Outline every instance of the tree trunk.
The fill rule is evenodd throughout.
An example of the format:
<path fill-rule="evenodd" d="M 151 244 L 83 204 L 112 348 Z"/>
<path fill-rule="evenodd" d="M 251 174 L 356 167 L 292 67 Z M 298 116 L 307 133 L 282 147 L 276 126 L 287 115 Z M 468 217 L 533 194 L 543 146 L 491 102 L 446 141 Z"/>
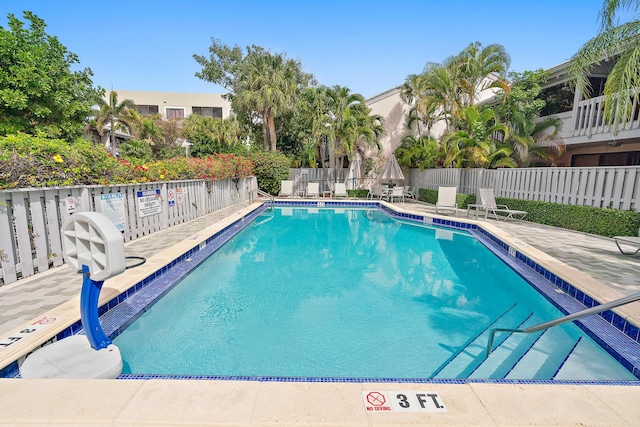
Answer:
<path fill-rule="evenodd" d="M 114 126 L 114 122 L 113 118 L 110 122 L 110 126 L 111 126 L 110 130 L 111 148 L 111 153 L 114 158 L 118 157 L 117 156 L 116 145 L 115 130 Z"/>
<path fill-rule="evenodd" d="M 270 145 L 271 151 L 276 151 L 276 137 L 275 120 L 274 116 L 270 113 L 268 116 L 268 125 L 269 135 Z"/>
<path fill-rule="evenodd" d="M 270 145 L 269 138 L 269 134 L 267 120 L 266 120 L 263 115 L 263 121 L 262 125 L 263 129 L 263 139 L 264 147 L 265 151 L 269 151 Z"/>

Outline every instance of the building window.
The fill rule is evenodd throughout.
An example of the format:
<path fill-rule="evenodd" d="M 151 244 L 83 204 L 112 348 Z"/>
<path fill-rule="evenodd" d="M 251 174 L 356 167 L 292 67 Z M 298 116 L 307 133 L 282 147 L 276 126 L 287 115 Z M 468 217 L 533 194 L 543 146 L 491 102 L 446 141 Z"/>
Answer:
<path fill-rule="evenodd" d="M 215 118 L 222 118 L 222 108 L 220 107 L 203 107 L 196 106 L 192 107 L 192 113 L 198 115 L 210 117 Z"/>
<path fill-rule="evenodd" d="M 136 105 L 137 112 L 141 115 L 151 115 L 158 114 L 158 105 Z"/>
<path fill-rule="evenodd" d="M 166 118 L 169 119 L 182 119 L 185 117 L 185 113 L 184 108 L 166 108 Z"/>

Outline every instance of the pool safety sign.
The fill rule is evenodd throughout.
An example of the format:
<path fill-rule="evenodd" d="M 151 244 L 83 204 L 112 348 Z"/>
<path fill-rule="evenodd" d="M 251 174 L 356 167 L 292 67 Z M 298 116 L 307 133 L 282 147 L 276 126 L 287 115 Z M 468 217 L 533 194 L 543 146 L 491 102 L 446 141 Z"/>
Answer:
<path fill-rule="evenodd" d="M 116 227 L 119 231 L 123 231 L 126 229 L 124 200 L 123 193 L 116 193 L 100 194 L 100 203 L 101 213 L 107 217 Z"/>
<path fill-rule="evenodd" d="M 56 316 L 46 316 L 37 320 L 27 327 L 4 338 L 0 338 L 0 349 L 4 349 L 8 348 L 37 331 L 46 328 L 50 326 L 57 321 L 58 317 Z"/>
<path fill-rule="evenodd" d="M 448 412 L 443 402 L 438 393 L 431 391 L 391 391 L 374 390 L 370 391 L 362 391 L 364 405 L 367 412 Z"/>
<path fill-rule="evenodd" d="M 137 199 L 139 216 L 140 218 L 161 213 L 161 193 L 159 188 L 155 190 L 147 190 L 137 191 Z"/>

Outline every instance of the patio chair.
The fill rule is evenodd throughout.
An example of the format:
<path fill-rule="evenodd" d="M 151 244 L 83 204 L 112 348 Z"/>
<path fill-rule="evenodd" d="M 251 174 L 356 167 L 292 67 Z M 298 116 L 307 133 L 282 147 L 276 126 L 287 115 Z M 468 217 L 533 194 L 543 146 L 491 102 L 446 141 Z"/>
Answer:
<path fill-rule="evenodd" d="M 439 211 L 443 211 L 446 213 L 450 213 L 455 216 L 457 212 L 457 204 L 456 200 L 457 192 L 457 187 L 439 187 L 438 192 L 438 199 L 436 203 L 436 213 L 442 213 Z"/>
<path fill-rule="evenodd" d="M 625 255 L 634 255 L 640 252 L 640 229 L 637 237 L 631 236 L 617 236 L 613 237 L 614 240 L 620 252 Z M 633 252 L 626 252 L 621 248 L 620 243 L 637 249 Z"/>
<path fill-rule="evenodd" d="M 518 219 L 522 220 L 527 214 L 527 211 L 514 210 L 510 209 L 505 205 L 497 205 L 495 199 L 493 189 L 489 188 L 480 188 L 479 190 L 480 204 L 476 205 L 476 209 L 485 211 L 485 219 L 487 219 L 489 213 L 493 214 L 496 220 L 503 217 L 505 221 L 510 218 L 513 219 Z M 499 217 L 497 213 L 506 214 Z M 518 218 L 514 217 L 514 215 L 521 216 Z"/>
<path fill-rule="evenodd" d="M 293 194 L 293 181 L 289 180 L 284 180 L 282 181 L 281 182 L 281 188 L 278 194 L 279 197 L 291 197 Z"/>
<path fill-rule="evenodd" d="M 405 201 L 405 197 L 404 188 L 399 186 L 398 187 L 394 187 L 389 194 L 389 201 L 393 203 L 394 199 L 399 198 L 404 202 Z"/>
<path fill-rule="evenodd" d="M 382 186 L 378 185 L 373 185 L 367 196 L 368 199 L 372 199 L 376 198 L 380 200 L 382 197 Z"/>
<path fill-rule="evenodd" d="M 405 198 L 410 198 L 415 200 L 417 197 L 416 191 L 416 187 L 414 186 L 412 190 L 410 187 L 411 186 L 405 186 L 404 190 L 404 194 Z"/>
<path fill-rule="evenodd" d="M 306 197 L 314 197 L 319 198 L 319 183 L 315 182 L 310 182 L 307 184 Z"/>
<path fill-rule="evenodd" d="M 348 194 L 346 189 L 346 185 L 343 183 L 335 183 L 334 186 L 334 194 L 333 194 L 335 198 L 339 197 L 343 197 L 348 198 Z"/>

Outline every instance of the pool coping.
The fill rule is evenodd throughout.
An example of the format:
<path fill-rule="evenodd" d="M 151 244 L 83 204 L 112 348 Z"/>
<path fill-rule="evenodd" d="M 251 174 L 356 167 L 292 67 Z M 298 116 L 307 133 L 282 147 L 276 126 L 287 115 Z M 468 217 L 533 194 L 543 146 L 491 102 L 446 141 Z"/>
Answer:
<path fill-rule="evenodd" d="M 564 291 L 565 295 L 541 292 L 538 286 L 533 286 L 560 308 L 564 309 L 568 301 L 573 310 L 597 304 L 597 300 L 578 287 L 571 285 L 567 278 L 567 273 L 575 278 L 576 274 L 570 267 L 554 259 L 564 272 L 559 272 L 556 266 L 544 268 L 539 260 L 547 255 L 515 239 L 490 224 L 430 214 L 419 214 L 401 209 L 383 201 L 352 201 L 290 200 L 276 200 L 276 206 L 332 208 L 339 207 L 359 207 L 378 208 L 394 218 L 466 230 L 475 235 L 491 250 L 507 262 L 517 260 L 528 266 L 529 270 L 515 271 L 530 281 L 532 272 L 542 277 Z M 148 267 L 136 274 L 128 274 L 127 280 L 115 281 L 124 274 L 106 282 L 100 300 L 100 316 L 118 308 L 129 309 L 122 304 L 157 278 L 163 276 L 167 279 L 175 280 L 175 276 L 193 268 L 195 263 L 199 263 L 267 208 L 266 204 L 256 203 L 194 235 L 177 245 L 152 257 Z M 319 378 L 297 377 L 251 377 L 164 375 L 123 375 L 122 379 L 160 378 L 169 379 L 197 379 L 255 381 L 393 383 L 397 382 L 451 384 L 475 382 L 531 384 L 583 384 L 639 385 L 630 381 L 475 380 L 467 379 L 458 380 L 374 378 Z M 3 364 L 7 358 L 0 359 L 0 378 L 14 376 L 20 359 L 46 341 L 63 338 L 81 331 L 78 304 L 70 301 L 64 309 L 75 310 L 75 317 L 61 319 L 56 328 L 51 327 L 46 334 L 37 332 L 23 341 L 13 349 L 14 361 L 8 365 Z M 632 313 L 610 313 L 598 317 L 616 328 L 637 344 L 639 338 L 638 327 L 632 322 L 639 318 Z M 640 353 L 622 354 L 614 352 L 613 356 L 637 377 L 640 375 Z M 115 325 L 103 317 L 101 321 L 108 336 L 126 327 L 134 318 L 122 325 Z M 608 351 L 620 344 L 599 339 L 585 330 Z M 594 329 L 602 328 L 602 321 L 583 323 Z M 176 258 L 177 246 L 189 248 Z M 188 259 L 188 269 L 176 268 Z M 159 297 L 169 289 L 161 289 L 153 298 Z M 149 273 L 142 280 L 135 281 L 141 274 Z M 59 316 L 60 310 L 56 309 L 56 314 L 43 316 Z M 164 264 L 160 261 L 173 257 Z M 567 301 L 566 294 L 571 296 Z M 156 267 L 156 271 L 148 272 Z"/>

